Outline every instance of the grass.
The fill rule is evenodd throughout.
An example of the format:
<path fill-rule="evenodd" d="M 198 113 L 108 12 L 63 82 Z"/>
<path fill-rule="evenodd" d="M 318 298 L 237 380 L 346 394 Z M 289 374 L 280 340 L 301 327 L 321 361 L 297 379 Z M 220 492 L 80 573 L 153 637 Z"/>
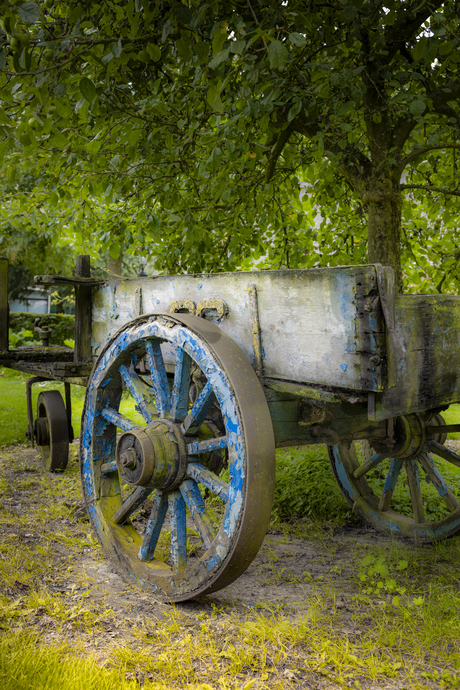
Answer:
<path fill-rule="evenodd" d="M 106 575 L 97 575 L 105 560 L 88 523 L 75 512 L 82 503 L 77 463 L 71 462 L 63 475 L 50 475 L 28 454 L 13 447 L 17 424 L 26 425 L 24 376 L 5 370 L 0 373 L 0 400 L 9 402 L 0 409 L 0 445 L 11 444 L 0 455 L 0 677 L 2 690 L 92 689 L 112 690 L 188 688 L 192 690 L 323 687 L 328 688 L 460 688 L 460 539 L 421 548 L 390 540 L 355 540 L 353 529 L 347 542 L 338 528 L 351 518 L 351 511 L 336 487 L 324 448 L 314 447 L 279 451 L 274 519 L 278 531 L 262 549 L 262 562 L 251 569 L 262 589 L 250 600 L 230 602 L 212 596 L 191 604 L 165 606 L 130 586 L 114 595 L 106 586 Z M 296 544 L 298 539 L 311 541 L 315 556 L 324 566 L 320 576 L 308 562 L 303 575 L 292 573 L 287 558 L 275 549 L 278 544 Z M 73 388 L 73 422 L 76 433 L 83 402 L 83 388 Z M 279 599 L 265 598 L 264 587 L 278 587 Z M 457 421 L 460 407 L 456 405 L 445 420 Z M 292 587 L 296 598 L 283 599 L 284 589 Z M 81 566 L 81 562 L 95 564 L 95 576 Z M 257 574 L 265 563 L 263 578 Z"/>
<path fill-rule="evenodd" d="M 341 575 L 340 568 L 331 566 L 324 576 L 296 583 L 299 599 L 291 605 L 258 597 L 249 605 L 232 605 L 211 597 L 194 604 L 172 606 L 156 605 L 144 594 L 128 587 L 115 598 L 111 592 L 95 594 L 105 583 L 86 574 L 79 566 L 81 559 L 100 564 L 102 555 L 88 524 L 73 515 L 80 499 L 77 465 L 72 462 L 64 475 L 50 475 L 21 451 L 11 450 L 0 457 L 0 476 L 4 506 L 14 495 L 25 503 L 22 512 L 0 507 L 0 675 L 2 690 L 105 688 L 175 689 L 298 688 L 306 684 L 331 688 L 405 687 L 416 688 L 438 687 L 455 688 L 460 687 L 460 604 L 458 564 L 460 551 L 458 539 L 423 549 L 389 541 L 364 545 L 351 539 L 347 556 L 350 575 Z M 270 560 L 267 571 L 271 584 L 277 582 L 280 590 L 290 585 L 286 564 L 277 556 L 274 546 L 266 545 L 264 553 Z M 336 552 L 339 544 L 321 522 L 311 518 L 317 527 L 316 552 L 327 564 Z M 285 535 L 274 537 L 273 545 L 302 535 L 300 523 L 285 526 Z M 142 617 L 135 611 L 142 605 L 148 607 Z M 111 607 L 116 602 L 123 604 L 123 613 Z M 345 609 L 338 606 L 345 597 Z"/>
<path fill-rule="evenodd" d="M 26 383 L 29 376 L 11 369 L 0 367 L 0 447 L 9 447 L 26 442 L 25 435 L 28 424 L 26 402 Z M 72 413 L 72 421 L 75 437 L 80 436 L 81 417 L 83 409 L 85 396 L 85 387 L 73 385 L 71 389 Z M 43 382 L 34 384 L 32 388 L 32 409 L 36 416 L 37 399 L 40 392 L 51 390 L 59 390 L 64 399 L 64 384 L 57 382 Z M 129 415 L 134 419 L 141 419 L 135 409 L 133 399 L 127 395 L 122 401 L 120 409 L 124 414 Z"/>
<path fill-rule="evenodd" d="M 50 690 L 55 687 L 64 690 L 112 690 L 116 688 L 120 690 L 132 690 L 139 687 L 138 680 L 127 680 L 117 668 L 108 669 L 100 666 L 97 661 L 83 657 L 84 650 L 81 650 L 81 656 L 77 656 L 74 649 L 68 644 L 42 646 L 38 636 L 24 631 L 18 631 L 7 637 L 0 638 L 0 677 L 2 681 L 2 690 Z"/>

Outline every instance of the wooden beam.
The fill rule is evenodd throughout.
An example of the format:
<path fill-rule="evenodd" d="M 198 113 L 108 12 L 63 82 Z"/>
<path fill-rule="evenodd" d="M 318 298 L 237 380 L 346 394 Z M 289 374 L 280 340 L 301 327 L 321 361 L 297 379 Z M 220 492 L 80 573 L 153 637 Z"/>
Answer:
<path fill-rule="evenodd" d="M 89 286 L 77 285 L 75 288 L 75 339 L 74 362 L 90 362 L 92 359 L 91 346 L 91 328 L 92 306 L 92 288 Z M 90 255 L 81 255 L 77 257 L 75 273 L 75 278 L 90 278 Z"/>

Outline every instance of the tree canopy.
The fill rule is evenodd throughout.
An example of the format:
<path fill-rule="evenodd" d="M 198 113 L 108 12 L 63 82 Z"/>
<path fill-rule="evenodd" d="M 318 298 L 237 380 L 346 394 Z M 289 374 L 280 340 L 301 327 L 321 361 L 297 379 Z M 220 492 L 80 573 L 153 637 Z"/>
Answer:
<path fill-rule="evenodd" d="M 28 162 L 46 183 L 36 186 L 32 203 L 58 208 L 64 198 L 73 200 L 72 227 L 77 236 L 112 236 L 115 252 L 126 241 L 151 244 L 159 266 L 171 271 L 229 270 L 260 258 L 263 266 L 307 266 L 366 261 L 377 261 L 394 266 L 401 284 L 401 247 L 407 285 L 425 275 L 431 291 L 455 285 L 460 242 L 453 223 L 458 213 L 460 191 L 457 158 L 460 111 L 460 2 L 435 0 L 288 0 L 282 3 L 254 0 L 159 2 L 136 0 L 14 2 L 5 0 L 1 7 L 0 60 L 2 153 L 13 171 L 17 160 Z M 31 204 L 31 194 L 19 202 Z M 320 226 L 313 224 L 320 210 Z"/>

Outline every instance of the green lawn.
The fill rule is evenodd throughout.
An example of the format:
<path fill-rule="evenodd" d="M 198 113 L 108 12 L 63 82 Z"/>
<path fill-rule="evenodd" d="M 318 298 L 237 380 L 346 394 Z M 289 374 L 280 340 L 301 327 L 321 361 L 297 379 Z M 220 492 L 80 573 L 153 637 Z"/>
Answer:
<path fill-rule="evenodd" d="M 27 429 L 26 383 L 29 376 L 11 369 L 0 367 L 0 447 L 7 447 L 26 442 L 25 433 Z M 80 433 L 81 417 L 83 409 L 85 393 L 85 388 L 81 386 L 71 386 L 72 400 L 72 424 L 76 438 Z M 40 392 L 48 390 L 59 390 L 64 398 L 64 384 L 57 382 L 35 383 L 32 388 L 33 413 L 36 415 L 37 399 Z M 139 419 L 138 413 L 134 410 L 134 403 L 131 398 L 122 401 L 121 410 L 133 419 Z"/>

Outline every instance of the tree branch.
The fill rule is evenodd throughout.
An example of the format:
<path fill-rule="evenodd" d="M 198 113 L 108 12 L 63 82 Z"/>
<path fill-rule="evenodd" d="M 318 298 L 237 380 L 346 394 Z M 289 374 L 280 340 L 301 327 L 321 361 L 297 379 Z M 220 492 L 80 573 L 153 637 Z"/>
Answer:
<path fill-rule="evenodd" d="M 429 192 L 446 194 L 460 197 L 460 191 L 452 191 L 440 188 L 432 187 L 428 185 L 408 184 L 401 184 L 400 187 L 401 190 L 412 189 L 421 189 Z"/>
<path fill-rule="evenodd" d="M 444 143 L 433 145 L 427 145 L 419 148 L 410 152 L 401 162 L 398 168 L 398 173 L 401 174 L 405 168 L 411 161 L 428 152 L 434 150 L 460 149 L 460 143 L 454 143 L 452 144 Z"/>
<path fill-rule="evenodd" d="M 278 140 L 274 146 L 273 146 L 271 154 L 269 158 L 266 174 L 265 178 L 267 182 L 270 181 L 273 176 L 278 158 L 281 154 L 284 147 L 291 135 L 294 130 L 291 122 L 281 134 Z"/>
<path fill-rule="evenodd" d="M 451 108 L 446 109 L 447 104 L 451 101 L 456 100 L 460 100 L 460 81 L 454 81 L 452 80 L 428 93 L 428 98 L 432 100 L 433 104 L 433 110 L 442 114 L 451 116 L 452 114 L 458 118 L 458 114 Z"/>
<path fill-rule="evenodd" d="M 454 116 L 458 119 L 460 118 L 459 114 L 447 104 L 451 101 L 456 100 L 460 100 L 460 81 L 451 81 L 427 93 L 427 98 L 431 100 L 433 104 L 431 111 L 450 117 Z M 398 119 L 394 129 L 395 134 L 394 139 L 394 146 L 401 150 L 404 144 L 412 131 L 417 124 L 417 120 L 412 117 L 403 117 Z"/>
<path fill-rule="evenodd" d="M 410 7 L 401 5 L 401 16 L 391 25 L 386 27 L 385 32 L 385 42 L 387 51 L 386 55 L 380 57 L 378 61 L 379 65 L 386 65 L 390 64 L 396 54 L 432 14 L 435 11 L 444 4 L 444 0 L 431 0 L 431 2 L 421 3 L 422 7 L 411 19 Z"/>

